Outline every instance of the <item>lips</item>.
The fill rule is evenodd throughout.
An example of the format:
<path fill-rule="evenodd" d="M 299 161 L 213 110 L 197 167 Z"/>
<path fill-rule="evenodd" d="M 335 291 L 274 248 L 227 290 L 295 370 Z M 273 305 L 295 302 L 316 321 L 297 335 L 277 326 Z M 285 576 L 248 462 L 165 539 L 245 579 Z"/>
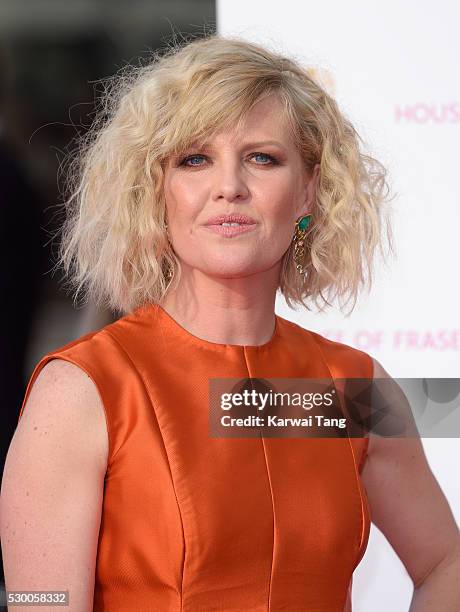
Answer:
<path fill-rule="evenodd" d="M 246 215 L 238 213 L 233 214 L 219 215 L 209 219 L 205 224 L 206 226 L 219 225 L 223 223 L 237 223 L 241 225 L 252 225 L 256 223 L 254 219 Z"/>

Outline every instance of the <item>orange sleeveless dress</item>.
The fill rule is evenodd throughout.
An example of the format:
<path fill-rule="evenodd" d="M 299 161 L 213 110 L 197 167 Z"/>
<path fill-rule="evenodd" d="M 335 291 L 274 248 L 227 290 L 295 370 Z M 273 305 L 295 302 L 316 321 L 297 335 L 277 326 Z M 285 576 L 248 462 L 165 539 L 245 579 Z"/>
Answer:
<path fill-rule="evenodd" d="M 368 438 L 211 438 L 208 427 L 208 382 L 211 377 L 317 378 L 372 377 L 372 360 L 368 354 L 324 337 L 277 316 L 273 337 L 262 346 L 221 345 L 201 339 L 182 328 L 161 306 L 149 304 L 42 357 L 31 375 L 20 414 L 39 371 L 50 359 L 59 358 L 75 363 L 89 375 L 97 387 L 105 408 L 109 440 L 109 454 L 96 564 L 94 611 L 141 612 L 342 612 L 351 610 L 352 574 L 366 550 L 370 527 L 369 507 L 359 473 L 366 456 Z"/>

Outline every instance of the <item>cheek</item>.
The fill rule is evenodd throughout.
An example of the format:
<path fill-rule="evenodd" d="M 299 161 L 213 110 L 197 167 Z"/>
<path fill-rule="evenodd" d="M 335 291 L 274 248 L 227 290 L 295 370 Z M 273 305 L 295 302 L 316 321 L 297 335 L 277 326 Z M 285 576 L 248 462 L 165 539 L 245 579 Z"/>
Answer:
<path fill-rule="evenodd" d="M 272 196 L 271 203 L 269 208 L 270 230 L 268 237 L 269 247 L 271 254 L 281 257 L 289 247 L 293 239 L 295 231 L 296 215 L 296 207 L 297 203 L 292 189 L 288 189 L 278 194 L 276 201 L 273 193 Z"/>
<path fill-rule="evenodd" d="M 194 219 L 201 209 L 201 203 L 203 200 L 203 196 L 198 185 L 194 185 L 190 180 L 185 179 L 179 175 L 175 175 L 165 182 L 165 186 L 164 190 L 166 206 L 170 220 L 170 225 L 178 228 L 186 223 L 189 226 L 190 221 Z"/>
<path fill-rule="evenodd" d="M 277 189 L 273 189 L 260 199 L 261 204 L 260 209 L 261 216 L 265 218 L 269 223 L 272 232 L 275 232 L 277 236 L 284 237 L 284 242 L 288 236 L 292 236 L 294 232 L 296 219 L 296 209 L 297 203 L 294 191 L 288 185 L 282 190 L 279 185 Z"/>

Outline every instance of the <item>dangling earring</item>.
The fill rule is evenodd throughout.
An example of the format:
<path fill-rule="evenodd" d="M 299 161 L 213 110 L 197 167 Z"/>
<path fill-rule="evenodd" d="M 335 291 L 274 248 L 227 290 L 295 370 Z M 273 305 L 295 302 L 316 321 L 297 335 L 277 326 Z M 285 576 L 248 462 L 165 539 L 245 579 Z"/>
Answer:
<path fill-rule="evenodd" d="M 295 231 L 293 239 L 294 245 L 294 261 L 296 268 L 300 274 L 304 275 L 307 271 L 303 266 L 305 255 L 305 241 L 306 231 L 312 219 L 312 215 L 307 215 L 299 218 L 296 223 L 295 227 Z"/>

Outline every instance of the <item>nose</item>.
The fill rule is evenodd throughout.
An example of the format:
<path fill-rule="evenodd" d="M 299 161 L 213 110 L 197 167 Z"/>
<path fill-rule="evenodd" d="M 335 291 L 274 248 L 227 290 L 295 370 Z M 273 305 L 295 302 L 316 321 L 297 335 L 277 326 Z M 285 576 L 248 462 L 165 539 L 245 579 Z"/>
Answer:
<path fill-rule="evenodd" d="M 215 164 L 215 172 L 212 199 L 214 201 L 225 200 L 229 202 L 239 201 L 243 201 L 247 199 L 249 191 L 243 172 L 238 160 L 230 160 L 226 160 Z"/>

